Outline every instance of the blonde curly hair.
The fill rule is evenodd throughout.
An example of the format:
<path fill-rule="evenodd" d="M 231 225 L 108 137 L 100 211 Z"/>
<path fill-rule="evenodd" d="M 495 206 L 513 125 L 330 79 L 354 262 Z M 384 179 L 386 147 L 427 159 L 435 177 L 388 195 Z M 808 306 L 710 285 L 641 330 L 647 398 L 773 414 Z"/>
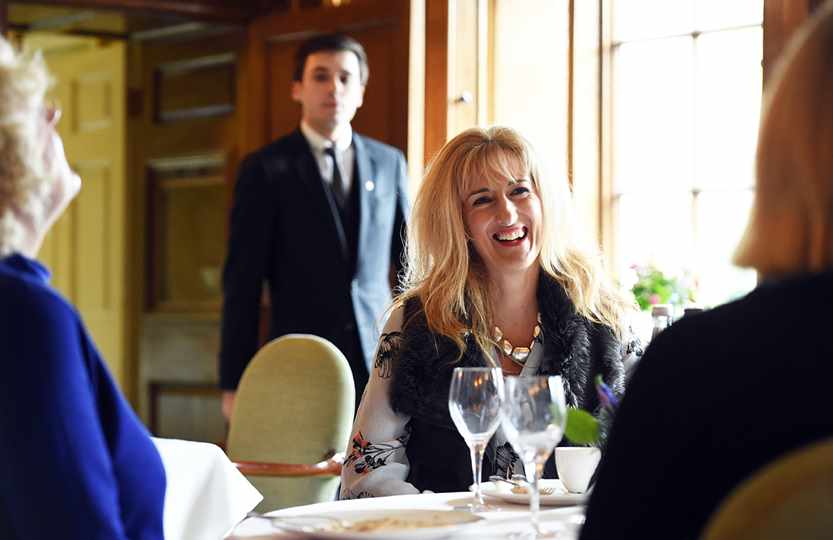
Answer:
<path fill-rule="evenodd" d="M 0 35 L 0 256 L 4 256 L 21 248 L 27 224 L 40 224 L 45 217 L 45 206 L 50 185 L 55 175 L 43 158 L 47 140 L 43 135 L 43 115 L 44 97 L 52 81 L 40 53 L 22 54 Z"/>
<path fill-rule="evenodd" d="M 618 337 L 623 334 L 626 314 L 634 304 L 617 290 L 605 274 L 598 254 L 580 246 L 572 217 L 571 198 L 565 177 L 551 177 L 542 173 L 530 144 L 516 131 L 506 127 L 470 128 L 447 142 L 430 164 L 415 201 L 409 228 L 407 268 L 402 290 L 393 307 L 401 306 L 412 297 L 421 301 L 429 328 L 434 332 L 452 339 L 462 353 L 465 347 L 463 336 L 469 330 L 482 350 L 487 351 L 493 344 L 490 332 L 494 319 L 493 308 L 489 302 L 489 279 L 481 261 L 468 247 L 461 201 L 469 183 L 475 178 L 492 177 L 514 177 L 518 164 L 527 172 L 541 199 L 543 227 L 542 248 L 539 260 L 542 271 L 560 283 L 580 314 L 592 321 L 609 326 Z"/>

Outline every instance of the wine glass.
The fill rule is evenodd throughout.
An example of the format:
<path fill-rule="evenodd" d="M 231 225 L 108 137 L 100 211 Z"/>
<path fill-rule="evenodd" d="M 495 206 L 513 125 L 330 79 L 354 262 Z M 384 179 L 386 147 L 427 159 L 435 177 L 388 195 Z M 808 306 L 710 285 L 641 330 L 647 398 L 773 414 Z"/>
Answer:
<path fill-rule="evenodd" d="M 538 482 L 546 462 L 555 447 L 561 440 L 566 422 L 566 403 L 561 376 L 521 376 L 505 378 L 505 397 L 501 410 L 501 421 L 504 433 L 524 464 L 525 471 L 529 485 L 531 522 L 536 537 L 544 537 L 548 534 L 540 528 L 538 517 L 540 499 Z"/>
<path fill-rule="evenodd" d="M 472 367 L 457 367 L 453 371 L 449 393 L 449 409 L 452 420 L 470 449 L 473 477 L 475 488 L 475 502 L 469 507 L 474 511 L 485 509 L 481 488 L 482 462 L 486 446 L 496 430 L 500 420 L 500 407 L 503 397 L 503 378 L 500 368 Z"/>

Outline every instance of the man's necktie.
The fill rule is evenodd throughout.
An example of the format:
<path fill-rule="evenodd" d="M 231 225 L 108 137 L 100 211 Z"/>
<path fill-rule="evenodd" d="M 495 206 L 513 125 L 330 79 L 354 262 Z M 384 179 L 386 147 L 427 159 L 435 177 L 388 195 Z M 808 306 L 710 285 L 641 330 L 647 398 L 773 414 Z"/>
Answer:
<path fill-rule="evenodd" d="M 347 196 L 343 180 L 339 168 L 335 153 L 335 149 L 333 145 L 325 149 L 324 151 L 332 160 L 333 166 L 333 170 L 331 188 L 335 199 L 342 214 L 346 208 L 346 200 Z"/>

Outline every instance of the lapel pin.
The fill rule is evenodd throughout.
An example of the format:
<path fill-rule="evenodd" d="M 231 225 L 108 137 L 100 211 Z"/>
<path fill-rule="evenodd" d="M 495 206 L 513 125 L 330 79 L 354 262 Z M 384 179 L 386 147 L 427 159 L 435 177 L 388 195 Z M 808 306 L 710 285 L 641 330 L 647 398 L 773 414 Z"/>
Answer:
<path fill-rule="evenodd" d="M 375 187 L 375 183 L 371 180 L 369 180 L 365 182 L 365 189 L 370 192 L 371 191 L 373 191 Z"/>

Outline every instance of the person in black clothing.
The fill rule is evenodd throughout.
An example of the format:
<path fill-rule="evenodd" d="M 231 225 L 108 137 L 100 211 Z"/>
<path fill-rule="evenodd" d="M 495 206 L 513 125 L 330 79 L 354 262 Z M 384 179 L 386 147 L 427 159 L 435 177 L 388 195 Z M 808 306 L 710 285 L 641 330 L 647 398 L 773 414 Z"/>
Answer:
<path fill-rule="evenodd" d="M 833 375 L 833 112 L 833 3 L 828 2 L 791 42 L 767 92 L 758 145 L 756 197 L 747 230 L 735 256 L 736 264 L 757 269 L 764 281 L 746 297 L 704 313 L 685 318 L 659 335 L 646 351 L 618 411 L 588 507 L 581 540 L 629 538 L 697 538 L 722 501 L 739 484 L 762 467 L 792 450 L 833 435 L 829 388 Z"/>

